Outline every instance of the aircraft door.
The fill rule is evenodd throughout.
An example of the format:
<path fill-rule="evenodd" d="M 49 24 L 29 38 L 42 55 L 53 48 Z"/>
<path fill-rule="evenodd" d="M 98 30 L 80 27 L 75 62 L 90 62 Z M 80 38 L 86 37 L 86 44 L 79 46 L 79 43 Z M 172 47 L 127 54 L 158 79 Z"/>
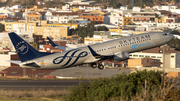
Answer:
<path fill-rule="evenodd" d="M 159 36 L 159 34 L 155 34 L 155 39 L 156 39 L 154 43 L 155 47 L 156 46 L 160 39 Z"/>
<path fill-rule="evenodd" d="M 159 41 L 159 34 L 156 34 L 155 37 L 156 37 L 156 41 Z"/>

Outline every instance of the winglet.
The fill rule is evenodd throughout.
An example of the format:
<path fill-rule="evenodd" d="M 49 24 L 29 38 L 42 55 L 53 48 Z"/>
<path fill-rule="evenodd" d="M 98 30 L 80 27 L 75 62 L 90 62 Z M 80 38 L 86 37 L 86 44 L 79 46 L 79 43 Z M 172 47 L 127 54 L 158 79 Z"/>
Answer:
<path fill-rule="evenodd" d="M 87 48 L 88 47 L 91 53 L 94 57 L 101 57 L 101 55 L 97 54 L 88 44 Z"/>
<path fill-rule="evenodd" d="M 52 46 L 54 47 L 59 46 L 53 42 L 48 36 L 47 38 Z"/>

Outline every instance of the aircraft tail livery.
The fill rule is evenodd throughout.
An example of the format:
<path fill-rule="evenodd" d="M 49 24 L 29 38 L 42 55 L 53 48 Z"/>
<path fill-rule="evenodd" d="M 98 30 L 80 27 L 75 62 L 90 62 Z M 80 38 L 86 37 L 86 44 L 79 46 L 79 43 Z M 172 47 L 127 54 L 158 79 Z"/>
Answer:
<path fill-rule="evenodd" d="M 40 57 L 45 56 L 50 54 L 52 53 L 46 53 L 40 52 L 33 47 L 19 36 L 15 33 L 13 32 L 8 34 L 10 35 L 9 36 L 14 46 L 19 57 L 21 61 L 22 62 L 23 62 L 34 59 Z"/>
<path fill-rule="evenodd" d="M 125 60 L 129 58 L 129 53 L 140 51 L 151 48 L 163 45 L 167 43 L 173 39 L 174 37 L 173 35 L 165 33 L 166 32 L 152 32 L 139 34 L 131 36 L 125 37 L 104 42 L 87 46 L 64 51 L 62 52 L 52 54 L 48 53 L 44 53 L 40 52 L 27 43 L 27 42 L 13 32 L 8 34 L 20 58 L 21 62 L 12 61 L 12 63 L 18 63 L 22 68 L 39 69 L 57 69 L 70 67 L 72 66 L 90 63 L 93 68 L 99 67 L 97 68 L 102 69 L 104 68 L 102 61 L 108 59 L 114 62 L 117 62 Z"/>

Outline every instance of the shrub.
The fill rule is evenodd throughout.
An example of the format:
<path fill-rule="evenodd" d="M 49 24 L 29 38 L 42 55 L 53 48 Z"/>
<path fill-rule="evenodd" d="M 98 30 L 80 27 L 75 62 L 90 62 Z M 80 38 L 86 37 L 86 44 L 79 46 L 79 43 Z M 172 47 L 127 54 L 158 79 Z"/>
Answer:
<path fill-rule="evenodd" d="M 137 98 L 142 98 L 141 96 L 143 96 L 144 92 L 147 93 L 151 94 L 155 92 L 159 91 L 160 88 L 167 87 L 168 82 L 164 82 L 166 79 L 164 75 L 163 77 L 163 72 L 161 71 L 150 71 L 144 70 L 142 71 L 137 71 L 133 73 L 129 74 L 120 74 L 115 77 L 107 78 L 102 78 L 97 80 L 93 80 L 89 82 L 91 83 L 82 83 L 76 86 L 74 86 L 70 88 L 70 93 L 64 98 L 68 101 L 96 101 L 96 100 L 100 101 L 117 100 L 123 99 L 130 100 L 134 99 L 137 95 L 141 95 Z M 149 94 L 148 99 L 153 98 L 154 95 L 150 95 Z M 160 96 L 158 94 L 154 96 Z M 169 86 L 173 85 L 171 84 L 171 82 Z M 146 85 L 145 83 L 146 80 Z"/>

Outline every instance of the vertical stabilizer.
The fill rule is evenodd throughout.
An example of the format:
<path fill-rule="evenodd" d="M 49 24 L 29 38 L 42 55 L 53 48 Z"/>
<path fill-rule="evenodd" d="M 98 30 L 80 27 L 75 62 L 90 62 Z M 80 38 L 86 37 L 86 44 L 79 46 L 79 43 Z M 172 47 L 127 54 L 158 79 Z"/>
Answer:
<path fill-rule="evenodd" d="M 40 57 L 51 54 L 52 53 L 46 53 L 40 52 L 33 47 L 19 36 L 15 33 L 13 31 L 12 33 L 8 33 L 11 40 L 14 46 L 19 57 L 22 62 L 29 60 L 30 60 Z"/>

